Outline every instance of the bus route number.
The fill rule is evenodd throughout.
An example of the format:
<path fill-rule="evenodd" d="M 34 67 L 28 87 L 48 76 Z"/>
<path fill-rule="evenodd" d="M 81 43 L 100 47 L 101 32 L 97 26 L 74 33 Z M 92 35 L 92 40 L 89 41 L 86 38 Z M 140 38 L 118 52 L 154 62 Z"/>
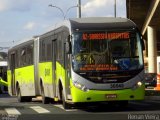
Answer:
<path fill-rule="evenodd" d="M 110 85 L 110 88 L 115 89 L 117 89 L 122 88 L 120 89 L 124 88 L 124 84 L 120 83 L 122 84 L 118 83 L 114 83 Z"/>
<path fill-rule="evenodd" d="M 45 69 L 45 76 L 50 76 L 50 69 Z"/>

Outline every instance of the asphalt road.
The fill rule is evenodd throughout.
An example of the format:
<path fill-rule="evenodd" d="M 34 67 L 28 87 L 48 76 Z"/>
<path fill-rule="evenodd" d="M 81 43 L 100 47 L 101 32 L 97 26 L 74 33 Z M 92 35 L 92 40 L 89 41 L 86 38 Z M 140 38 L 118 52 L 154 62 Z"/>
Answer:
<path fill-rule="evenodd" d="M 40 102 L 42 101 L 35 100 L 31 102 L 19 103 L 18 103 L 16 98 L 15 97 L 11 97 L 5 94 L 6 95 L 0 95 L 0 120 L 141 120 L 160 120 L 160 102 L 159 100 L 155 100 L 147 99 L 143 101 L 133 101 L 129 103 L 128 107 L 123 108 L 116 105 L 101 104 L 97 105 L 87 106 L 80 107 L 67 110 L 64 110 L 61 104 L 47 104 L 45 105 Z"/>

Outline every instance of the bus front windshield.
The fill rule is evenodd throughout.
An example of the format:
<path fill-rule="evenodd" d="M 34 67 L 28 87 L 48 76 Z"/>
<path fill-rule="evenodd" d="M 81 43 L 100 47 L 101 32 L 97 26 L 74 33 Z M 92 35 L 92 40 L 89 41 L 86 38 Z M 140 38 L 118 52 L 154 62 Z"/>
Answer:
<path fill-rule="evenodd" d="M 141 43 L 141 39 L 139 33 L 132 31 L 109 32 L 105 31 L 104 32 L 100 31 L 101 32 L 97 31 L 86 32 L 82 31 L 84 32 L 77 32 L 73 33 L 73 44 L 72 42 L 73 47 L 72 56 L 73 70 L 77 72 L 98 71 L 118 71 L 135 70 L 143 68 L 143 60 Z"/>

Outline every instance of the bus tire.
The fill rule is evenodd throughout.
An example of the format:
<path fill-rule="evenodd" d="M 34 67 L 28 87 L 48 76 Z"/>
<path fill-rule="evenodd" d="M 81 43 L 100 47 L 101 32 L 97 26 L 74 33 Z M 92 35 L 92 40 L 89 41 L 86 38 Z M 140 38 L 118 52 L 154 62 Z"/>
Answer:
<path fill-rule="evenodd" d="M 44 104 L 48 104 L 49 102 L 49 98 L 47 97 L 45 97 L 44 88 L 45 87 L 41 86 L 41 90 L 42 102 Z"/>
<path fill-rule="evenodd" d="M 18 102 L 24 102 L 25 101 L 24 97 L 21 96 L 21 91 L 19 85 L 17 89 L 17 94 Z"/>
<path fill-rule="evenodd" d="M 61 92 L 62 98 L 62 104 L 64 109 L 70 109 L 71 108 L 70 104 L 66 103 L 64 95 L 63 88 Z"/>

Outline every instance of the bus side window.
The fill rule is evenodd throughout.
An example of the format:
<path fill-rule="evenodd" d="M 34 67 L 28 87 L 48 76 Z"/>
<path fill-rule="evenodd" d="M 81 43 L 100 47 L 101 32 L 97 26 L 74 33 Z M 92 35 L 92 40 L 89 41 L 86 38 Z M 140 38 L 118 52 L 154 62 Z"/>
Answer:
<path fill-rule="evenodd" d="M 46 53 L 45 55 L 46 51 L 45 53 L 46 49 L 45 50 L 46 46 L 44 39 L 42 42 L 42 60 L 43 62 L 46 61 Z"/>
<path fill-rule="evenodd" d="M 52 45 L 50 40 L 48 39 L 46 42 L 46 59 L 47 61 L 51 61 L 52 59 L 52 52 L 51 54 L 52 49 Z"/>
<path fill-rule="evenodd" d="M 22 50 L 21 48 L 21 52 L 20 57 L 21 55 L 20 62 L 21 60 L 20 65 L 21 66 L 25 66 L 26 64 L 26 51 L 24 47 Z"/>
<path fill-rule="evenodd" d="M 29 45 L 26 50 L 27 51 L 26 56 L 26 64 L 28 65 L 32 65 L 33 63 L 33 44 L 31 45 Z"/>

